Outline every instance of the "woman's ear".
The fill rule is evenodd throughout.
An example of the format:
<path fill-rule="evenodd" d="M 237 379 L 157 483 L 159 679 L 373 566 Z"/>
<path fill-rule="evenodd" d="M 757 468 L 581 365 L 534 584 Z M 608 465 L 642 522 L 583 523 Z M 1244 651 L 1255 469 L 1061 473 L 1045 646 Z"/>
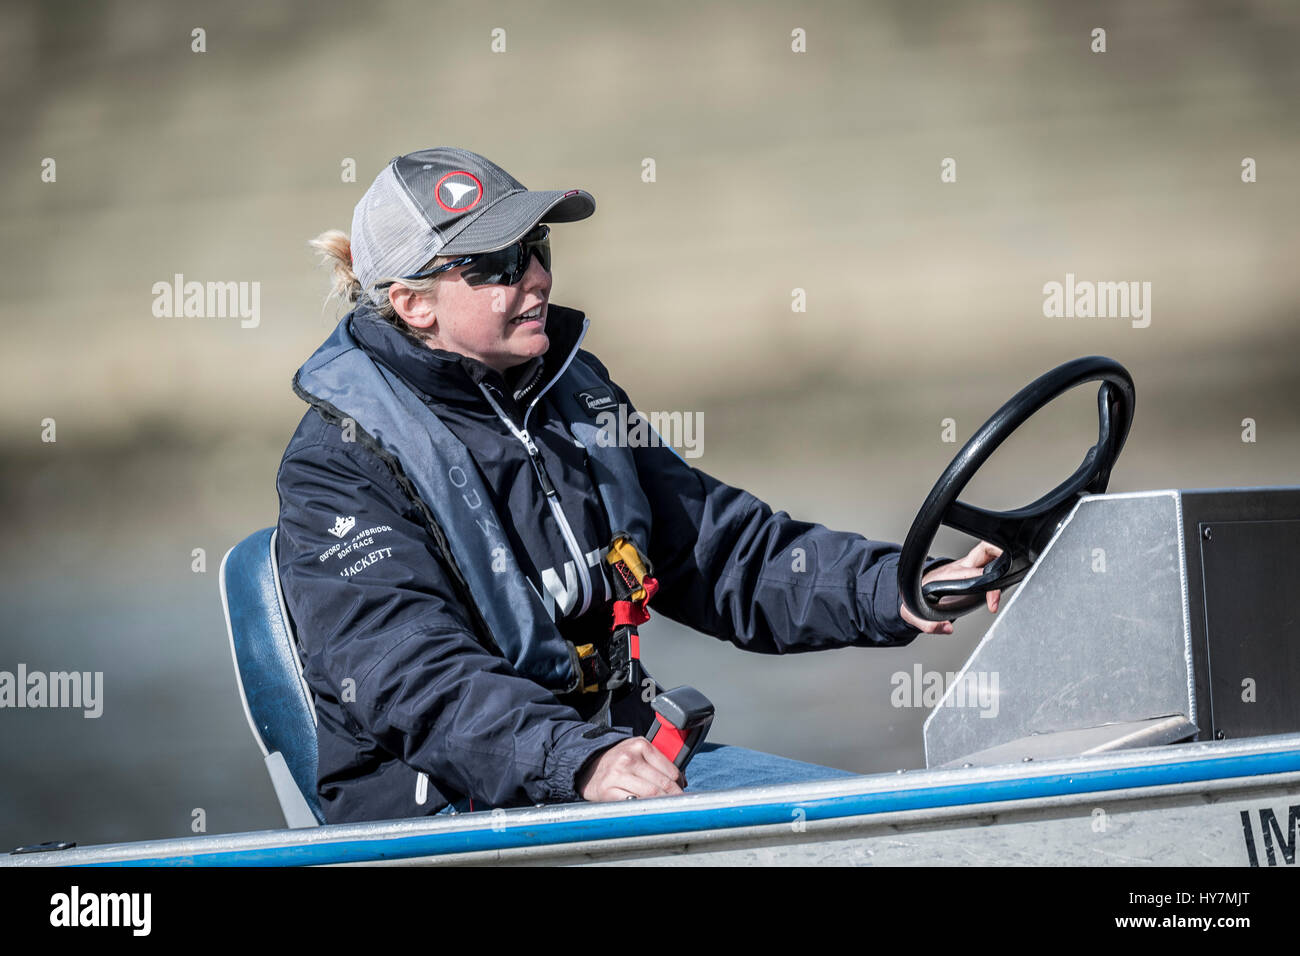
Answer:
<path fill-rule="evenodd" d="M 396 283 L 389 287 L 388 294 L 389 300 L 395 312 L 410 326 L 422 329 L 430 329 L 436 324 L 432 296 L 420 294 L 403 285 Z"/>

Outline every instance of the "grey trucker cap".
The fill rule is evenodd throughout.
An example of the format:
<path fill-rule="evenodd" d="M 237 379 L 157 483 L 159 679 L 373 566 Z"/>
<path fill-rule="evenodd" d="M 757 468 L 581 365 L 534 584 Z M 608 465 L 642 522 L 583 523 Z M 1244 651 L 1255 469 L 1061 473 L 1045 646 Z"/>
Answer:
<path fill-rule="evenodd" d="M 589 217 L 595 210 L 594 198 L 582 189 L 531 191 L 497 165 L 478 154 L 460 148 L 436 147 L 393 158 L 355 206 L 351 237 L 353 269 L 364 290 L 375 303 L 382 302 L 382 290 L 373 289 L 375 282 L 415 274 L 435 257 L 494 251 L 511 245 L 540 222 L 571 222 Z"/>

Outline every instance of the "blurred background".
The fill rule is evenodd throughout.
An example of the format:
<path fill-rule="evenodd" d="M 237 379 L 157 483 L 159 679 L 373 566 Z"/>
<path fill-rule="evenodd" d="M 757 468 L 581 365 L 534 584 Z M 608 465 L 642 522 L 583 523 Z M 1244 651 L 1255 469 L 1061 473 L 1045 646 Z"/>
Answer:
<path fill-rule="evenodd" d="M 226 4 L 9 2 L 0 39 L 4 376 L 0 423 L 6 539 L 0 576 L 0 669 L 103 671 L 103 717 L 67 710 L 0 710 L 0 849 L 57 838 L 86 844 L 187 835 L 198 807 L 210 833 L 282 827 L 278 805 L 238 701 L 216 581 L 222 554 L 240 538 L 277 520 L 277 463 L 303 411 L 289 378 L 341 317 L 306 241 L 327 228 L 350 229 L 353 205 L 388 158 L 430 145 L 461 145 L 495 160 L 532 189 L 584 187 L 598 199 L 592 219 L 555 228 L 555 302 L 584 310 L 593 322 L 587 342 L 641 409 L 703 413 L 703 455 L 690 463 L 798 518 L 899 543 L 937 476 L 975 429 L 1022 385 L 1067 359 L 1098 352 L 1122 361 L 1137 382 L 1137 416 L 1110 490 L 1297 484 L 1300 479 L 1300 281 L 1298 277 L 1300 8 L 1290 2 L 739 3 L 281 2 Z M 923 766 L 922 710 L 890 707 L 891 673 L 958 669 L 992 618 L 982 611 L 961 619 L 952 637 L 919 637 L 911 646 L 764 658 L 656 619 L 644 631 L 646 660 L 662 684 L 693 683 L 719 706 L 711 738 L 866 773 Z M 994 509 L 1022 506 L 1070 474 L 1096 436 L 1095 388 L 1080 387 L 1045 410 L 996 454 L 962 498 Z M 1043 285 L 1078 280 L 1151 282 L 1150 320 L 1044 317 Z M 155 316 L 153 283 L 185 280 L 259 283 L 260 320 Z M 931 552 L 957 557 L 975 543 L 945 530 Z M 1258 182 L 1242 182 L 1244 158 L 1256 160 Z M 1242 419 L 1256 421 L 1257 442 L 1242 442 Z M 940 182 L 944 158 L 955 159 L 956 182 Z M 793 289 L 805 290 L 806 312 L 791 311 Z M 807 52 L 792 52 L 793 30 L 805 30 Z M 57 442 L 42 441 L 43 420 L 55 420 Z M 1106 30 L 1106 52 L 1092 52 L 1096 27 Z"/>

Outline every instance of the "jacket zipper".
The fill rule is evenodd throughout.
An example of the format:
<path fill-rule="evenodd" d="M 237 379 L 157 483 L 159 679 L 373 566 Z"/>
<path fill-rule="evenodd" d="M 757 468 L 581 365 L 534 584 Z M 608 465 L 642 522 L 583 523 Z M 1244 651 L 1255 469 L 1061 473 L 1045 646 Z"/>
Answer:
<path fill-rule="evenodd" d="M 571 527 L 558 500 L 558 494 L 547 473 L 541 456 L 527 429 L 528 418 L 533 408 L 555 381 L 561 378 L 576 354 L 585 336 L 589 320 L 584 319 L 581 332 L 569 355 L 557 373 L 533 399 L 525 409 L 522 429 L 515 426 L 483 384 L 479 382 L 479 387 L 499 417 L 507 426 L 511 432 L 525 447 L 545 495 L 552 514 L 560 528 L 576 567 L 582 598 L 582 604 L 576 616 L 580 616 L 590 608 L 592 597 L 590 571 Z"/>

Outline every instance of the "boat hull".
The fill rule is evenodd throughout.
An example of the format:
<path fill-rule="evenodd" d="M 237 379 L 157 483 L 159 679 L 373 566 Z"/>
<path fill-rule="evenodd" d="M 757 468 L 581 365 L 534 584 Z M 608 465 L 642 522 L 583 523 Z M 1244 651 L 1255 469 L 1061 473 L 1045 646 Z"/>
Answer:
<path fill-rule="evenodd" d="M 559 864 L 778 865 L 1293 865 L 1300 833 L 1300 734 L 1235 741 L 1202 742 L 1008 765 L 912 771 L 792 785 L 749 788 L 622 803 L 589 803 L 400 820 L 117 844 L 3 858 L 8 865 L 157 866 L 242 866 L 382 864 L 461 865 Z"/>

